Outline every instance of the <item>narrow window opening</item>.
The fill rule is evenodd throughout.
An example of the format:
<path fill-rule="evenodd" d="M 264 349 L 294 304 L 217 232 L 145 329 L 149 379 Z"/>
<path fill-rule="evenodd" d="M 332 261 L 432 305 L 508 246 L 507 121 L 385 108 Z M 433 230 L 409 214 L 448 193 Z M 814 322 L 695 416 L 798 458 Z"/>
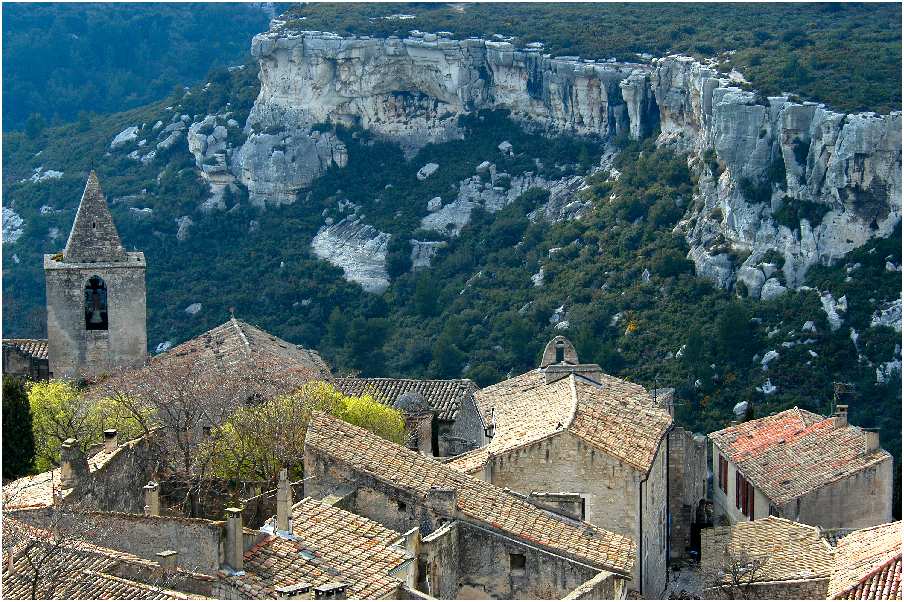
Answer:
<path fill-rule="evenodd" d="M 555 358 L 556 363 L 563 363 L 565 358 L 565 345 L 563 341 L 558 341 L 555 348 L 556 356 L 556 360 Z"/>
<path fill-rule="evenodd" d="M 580 517 L 582 521 L 586 519 L 586 499 L 582 497 L 581 499 L 580 506 Z"/>
<path fill-rule="evenodd" d="M 107 288 L 105 282 L 98 276 L 92 276 L 88 281 L 85 287 L 84 306 L 85 304 L 85 322 L 86 330 L 108 330 L 108 321 Z"/>
<path fill-rule="evenodd" d="M 96 229 L 96 222 L 92 222 L 92 229 Z"/>
<path fill-rule="evenodd" d="M 513 574 L 523 574 L 526 566 L 526 558 L 524 554 L 512 553 L 510 556 L 510 569 Z"/>
<path fill-rule="evenodd" d="M 397 508 L 399 512 L 406 512 L 407 510 L 407 506 L 405 502 L 401 501 L 400 500 L 397 504 Z"/>

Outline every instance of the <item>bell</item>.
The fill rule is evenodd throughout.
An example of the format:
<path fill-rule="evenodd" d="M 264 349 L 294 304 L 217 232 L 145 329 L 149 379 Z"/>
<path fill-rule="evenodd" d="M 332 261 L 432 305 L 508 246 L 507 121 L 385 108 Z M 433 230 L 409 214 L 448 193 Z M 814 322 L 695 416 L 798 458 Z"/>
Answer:
<path fill-rule="evenodd" d="M 103 321 L 100 310 L 94 309 L 90 311 L 89 324 L 101 324 Z"/>

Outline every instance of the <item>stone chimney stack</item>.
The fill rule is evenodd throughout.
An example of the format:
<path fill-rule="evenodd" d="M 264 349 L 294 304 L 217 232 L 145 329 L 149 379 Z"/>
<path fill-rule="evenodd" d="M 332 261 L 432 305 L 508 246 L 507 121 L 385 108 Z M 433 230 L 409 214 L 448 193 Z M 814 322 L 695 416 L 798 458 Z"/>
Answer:
<path fill-rule="evenodd" d="M 306 582 L 301 582 L 291 585 L 278 587 L 274 588 L 278 599 L 289 600 L 297 600 L 310 599 L 310 592 L 312 585 Z"/>
<path fill-rule="evenodd" d="M 321 586 L 316 587 L 314 590 L 314 600 L 346 600 L 347 583 L 332 582 Z"/>
<path fill-rule="evenodd" d="M 237 573 L 243 572 L 243 558 L 244 550 L 242 509 L 234 507 L 230 507 L 226 509 L 227 520 L 226 531 L 225 560 L 228 565 Z"/>
<path fill-rule="evenodd" d="M 880 448 L 879 432 L 876 430 L 869 430 L 863 429 L 864 437 L 864 453 L 867 454 L 878 451 Z"/>
<path fill-rule="evenodd" d="M 118 447 L 118 434 L 116 429 L 109 429 L 104 431 L 104 448 L 106 452 L 114 452 Z"/>
<path fill-rule="evenodd" d="M 147 485 L 144 486 L 145 508 L 146 515 L 151 516 L 160 516 L 159 484 L 151 480 Z"/>
<path fill-rule="evenodd" d="M 77 439 L 69 438 L 62 443 L 61 448 L 61 488 L 68 489 L 75 487 L 79 482 L 84 480 L 90 472 L 87 459 L 80 447 Z"/>
<path fill-rule="evenodd" d="M 844 427 L 848 426 L 848 405 L 838 404 L 834 413 L 836 427 Z"/>
<path fill-rule="evenodd" d="M 290 516 L 293 503 L 292 498 L 292 489 L 288 477 L 288 470 L 284 467 L 280 472 L 277 493 L 277 503 L 276 530 L 287 533 L 291 532 Z"/>
<path fill-rule="evenodd" d="M 176 570 L 178 558 L 178 552 L 173 550 L 165 550 L 167 551 L 160 552 L 156 554 L 158 564 L 159 564 L 163 571 L 164 575 L 169 575 L 175 572 Z"/>
<path fill-rule="evenodd" d="M 454 517 L 457 512 L 457 491 L 454 489 L 447 489 L 435 487 L 431 487 L 426 496 L 426 504 L 428 508 L 441 515 L 447 517 Z"/>

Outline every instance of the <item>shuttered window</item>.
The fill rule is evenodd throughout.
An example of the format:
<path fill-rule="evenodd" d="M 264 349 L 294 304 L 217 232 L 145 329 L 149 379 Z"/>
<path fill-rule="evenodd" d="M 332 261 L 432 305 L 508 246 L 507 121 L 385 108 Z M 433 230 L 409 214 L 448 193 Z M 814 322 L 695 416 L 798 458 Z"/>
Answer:
<path fill-rule="evenodd" d="M 747 516 L 752 520 L 754 519 L 755 511 L 755 506 L 754 502 L 755 498 L 755 490 L 752 484 L 748 482 L 747 484 L 748 492 L 748 511 Z"/>

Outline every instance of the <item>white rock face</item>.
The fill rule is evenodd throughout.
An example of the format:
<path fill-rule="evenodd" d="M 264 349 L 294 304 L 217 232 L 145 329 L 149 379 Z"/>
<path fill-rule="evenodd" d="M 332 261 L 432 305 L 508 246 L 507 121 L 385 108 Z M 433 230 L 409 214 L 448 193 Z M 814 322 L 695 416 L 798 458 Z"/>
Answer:
<path fill-rule="evenodd" d="M 770 300 L 782 296 L 788 289 L 780 283 L 780 281 L 774 278 L 769 278 L 763 285 L 761 291 L 761 298 L 764 300 Z"/>
<path fill-rule="evenodd" d="M 710 277 L 721 286 L 731 287 L 736 279 L 745 283 L 754 297 L 758 277 L 740 269 L 760 267 L 770 249 L 784 257 L 784 278 L 791 289 L 799 287 L 812 264 L 828 264 L 874 237 L 890 235 L 901 216 L 901 112 L 880 116 L 870 113 L 841 115 L 814 103 L 790 103 L 786 97 L 772 97 L 762 106 L 754 93 L 742 90 L 709 68 L 688 57 L 672 56 L 654 61 L 651 83 L 659 111 L 661 129 L 660 144 L 671 144 L 691 152 L 690 164 L 701 170 L 700 191 L 679 227 L 692 247 L 688 257 L 695 262 L 698 274 Z M 821 222 L 812 224 L 804 219 L 792 229 L 777 223 L 773 215 L 785 202 L 806 203 L 826 208 Z M 771 191 L 771 200 L 760 202 L 746 197 L 741 184 L 745 183 Z M 725 262 L 729 250 L 750 254 L 740 266 Z M 718 162 L 722 176 L 709 172 L 713 158 Z M 770 168 L 781 176 L 770 185 Z"/>
<path fill-rule="evenodd" d="M 447 246 L 446 241 L 420 241 L 412 239 L 409 241 L 412 248 L 411 252 L 412 270 L 430 267 L 432 259 L 440 249 Z"/>
<path fill-rule="evenodd" d="M 421 167 L 418 171 L 416 175 L 417 179 L 421 181 L 425 180 L 434 174 L 438 169 L 439 165 L 435 163 L 428 163 Z"/>
<path fill-rule="evenodd" d="M 24 220 L 12 209 L 4 206 L 2 209 L 2 226 L 3 244 L 7 243 L 11 244 L 16 242 L 24 232 Z"/>
<path fill-rule="evenodd" d="M 430 212 L 434 212 L 439 210 L 442 206 L 442 201 L 441 197 L 434 197 L 428 201 L 427 206 L 427 210 Z"/>
<path fill-rule="evenodd" d="M 902 300 L 899 298 L 879 309 L 872 315 L 870 327 L 885 326 L 893 328 L 900 333 L 902 329 Z"/>
<path fill-rule="evenodd" d="M 821 303 L 832 331 L 836 331 L 841 325 L 843 321 L 839 314 L 839 311 L 843 313 L 846 309 L 846 301 L 842 304 L 836 301 L 830 291 L 821 293 L 820 298 Z"/>
<path fill-rule="evenodd" d="M 188 240 L 190 228 L 193 224 L 193 221 L 190 216 L 182 216 L 175 220 L 178 228 L 176 236 L 179 241 Z"/>
<path fill-rule="evenodd" d="M 202 309 L 202 304 L 197 302 L 191 304 L 184 309 L 185 313 L 193 316 L 199 313 Z"/>
<path fill-rule="evenodd" d="M 381 293 L 389 287 L 389 278 L 386 268 L 386 257 L 390 235 L 379 231 L 358 219 L 347 218 L 335 224 L 321 227 L 311 244 L 314 255 L 342 269 L 347 280 L 359 283 L 366 292 Z"/>
<path fill-rule="evenodd" d="M 138 138 L 139 126 L 130 126 L 115 136 L 110 145 L 111 150 L 118 148 L 131 142 Z"/>
<path fill-rule="evenodd" d="M 39 166 L 33 170 L 32 175 L 28 178 L 21 180 L 21 182 L 26 182 L 39 183 L 47 180 L 60 179 L 64 174 L 63 172 L 51 169 L 43 170 L 43 166 Z"/>

